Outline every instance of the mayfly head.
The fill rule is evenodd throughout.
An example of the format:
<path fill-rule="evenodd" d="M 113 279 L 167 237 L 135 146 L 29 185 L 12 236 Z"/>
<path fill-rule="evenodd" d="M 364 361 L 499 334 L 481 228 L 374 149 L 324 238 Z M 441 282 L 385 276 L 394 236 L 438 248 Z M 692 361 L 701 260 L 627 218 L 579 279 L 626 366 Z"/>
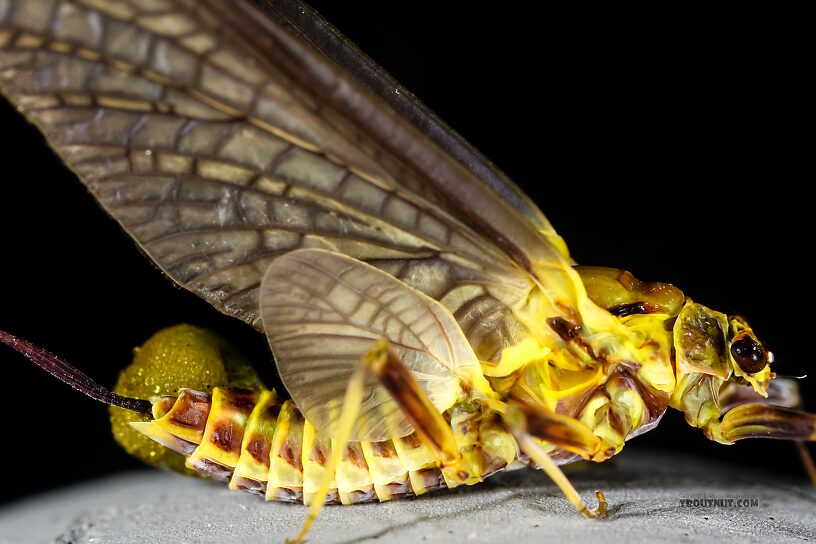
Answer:
<path fill-rule="evenodd" d="M 774 355 L 757 337 L 744 318 L 737 316 L 727 316 L 688 299 L 675 322 L 673 330 L 677 384 L 671 401 L 672 406 L 684 412 L 688 423 L 703 429 L 708 437 L 721 443 L 730 444 L 737 440 L 756 437 L 796 440 L 816 440 L 816 415 L 797 410 L 800 400 L 796 383 L 784 378 L 777 378 L 772 369 Z"/>
<path fill-rule="evenodd" d="M 678 376 L 693 373 L 705 374 L 716 378 L 722 386 L 727 382 L 750 386 L 760 395 L 766 398 L 768 385 L 772 377 L 771 366 L 773 355 L 756 336 L 752 329 L 741 316 L 727 316 L 688 299 L 673 325 L 673 334 Z"/>
<path fill-rule="evenodd" d="M 639 342 L 645 347 L 662 345 L 661 337 L 668 333 L 669 344 L 665 350 L 665 359 L 671 358 L 671 367 L 655 363 L 663 358 L 647 348 L 635 353 L 633 359 L 640 363 L 638 375 L 659 391 L 671 391 L 670 405 L 683 412 L 688 423 L 703 430 L 710 439 L 727 444 L 743 438 L 758 437 L 798 440 L 813 440 L 816 436 L 816 416 L 797 410 L 801 405 L 797 384 L 791 380 L 779 377 L 773 372 L 774 355 L 758 337 L 745 319 L 715 311 L 686 297 L 681 290 L 668 284 L 638 281 L 630 272 L 609 268 L 578 266 L 577 270 L 591 300 L 618 318 L 629 328 L 648 340 Z M 666 369 L 674 375 L 666 376 Z"/>

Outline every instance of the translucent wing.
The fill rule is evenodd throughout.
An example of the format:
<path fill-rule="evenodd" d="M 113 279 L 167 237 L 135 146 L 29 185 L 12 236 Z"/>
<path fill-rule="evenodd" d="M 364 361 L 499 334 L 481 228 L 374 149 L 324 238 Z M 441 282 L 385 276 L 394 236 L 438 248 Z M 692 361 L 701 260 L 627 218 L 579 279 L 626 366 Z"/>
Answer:
<path fill-rule="evenodd" d="M 353 372 L 376 341 L 386 337 L 440 412 L 450 407 L 461 393 L 460 378 L 468 383 L 482 374 L 478 360 L 454 318 L 441 304 L 415 290 L 388 274 L 352 258 L 322 250 L 303 249 L 291 252 L 274 260 L 264 277 L 261 289 L 260 307 L 264 325 L 283 382 L 296 404 L 310 422 L 320 429 L 332 430 L 340 411 L 345 389 Z M 382 440 L 409 434 L 413 431 L 386 390 L 378 384 L 376 377 L 370 376 L 366 384 L 366 392 L 353 440 Z"/>
<path fill-rule="evenodd" d="M 0 88 L 46 135 L 52 145 L 115 218 L 170 277 L 226 312 L 261 328 L 257 297 L 262 274 L 276 256 L 304 247 L 324 248 L 366 261 L 445 304 L 468 332 L 470 341 L 497 355 L 520 329 L 511 309 L 523 304 L 535 282 L 544 287 L 553 308 L 575 306 L 565 256 L 539 224 L 514 209 L 500 194 L 520 194 L 499 184 L 484 181 L 452 155 L 402 115 L 281 24 L 280 20 L 265 18 L 242 0 L 0 0 Z"/>
<path fill-rule="evenodd" d="M 252 0 L 254 4 L 266 13 L 288 25 L 304 39 L 355 80 L 374 93 L 446 152 L 455 158 L 491 187 L 499 197 L 503 199 L 548 237 L 557 237 L 555 230 L 539 208 L 497 167 L 431 111 L 407 89 L 386 72 L 318 13 L 298 0 Z"/>

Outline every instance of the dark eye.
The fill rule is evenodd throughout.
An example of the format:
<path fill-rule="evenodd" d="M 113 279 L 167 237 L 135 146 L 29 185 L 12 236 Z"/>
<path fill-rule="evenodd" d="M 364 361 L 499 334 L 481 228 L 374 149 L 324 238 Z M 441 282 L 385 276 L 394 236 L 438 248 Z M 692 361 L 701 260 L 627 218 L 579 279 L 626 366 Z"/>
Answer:
<path fill-rule="evenodd" d="M 746 334 L 742 334 L 732 342 L 730 350 L 733 357 L 741 369 L 747 373 L 756 373 L 763 369 L 767 363 L 767 359 L 765 351 L 761 345 L 750 336 Z"/>

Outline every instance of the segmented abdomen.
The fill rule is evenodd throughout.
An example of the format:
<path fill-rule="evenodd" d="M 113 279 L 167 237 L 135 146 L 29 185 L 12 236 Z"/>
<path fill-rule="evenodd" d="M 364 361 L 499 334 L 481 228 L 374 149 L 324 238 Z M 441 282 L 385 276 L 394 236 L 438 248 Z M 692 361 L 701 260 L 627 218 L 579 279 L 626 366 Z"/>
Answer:
<path fill-rule="evenodd" d="M 229 482 L 229 487 L 264 495 L 266 499 L 309 504 L 321 481 L 332 446 L 332 439 L 318 432 L 301 414 L 292 401 L 281 401 L 274 391 L 255 391 L 215 388 L 212 396 L 192 390 L 181 390 L 178 397 L 165 397 L 154 403 L 154 421 L 132 424 L 138 431 L 161 444 L 187 456 L 186 466 L 208 477 Z M 334 475 L 334 482 L 326 502 L 347 504 L 389 500 L 460 484 L 448 479 L 438 467 L 433 454 L 414 434 L 399 439 L 380 442 L 349 442 Z M 518 457 L 515 441 L 497 420 L 480 414 L 453 409 L 449 414 L 457 443 L 470 471 L 463 483 L 471 484 L 507 467 Z"/>

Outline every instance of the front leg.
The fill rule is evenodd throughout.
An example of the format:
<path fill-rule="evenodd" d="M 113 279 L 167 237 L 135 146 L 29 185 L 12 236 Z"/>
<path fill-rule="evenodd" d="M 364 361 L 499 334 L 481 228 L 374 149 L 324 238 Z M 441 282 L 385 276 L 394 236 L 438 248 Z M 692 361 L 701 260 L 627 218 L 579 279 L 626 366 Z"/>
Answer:
<path fill-rule="evenodd" d="M 816 487 L 816 466 L 804 442 L 816 440 L 816 415 L 799 410 L 803 407 L 796 383 L 791 379 L 776 378 L 770 382 L 767 392 L 769 397 L 762 397 L 749 386 L 729 382 L 725 383 L 710 374 L 690 373 L 682 377 L 672 398 L 672 406 L 684 412 L 686 421 L 691 425 L 702 429 L 709 439 L 727 445 L 746 438 L 766 438 L 792 440 L 811 483 Z"/>
<path fill-rule="evenodd" d="M 539 441 L 541 437 L 531 434 L 537 430 L 545 432 L 548 441 L 562 448 L 594 449 L 599 441 L 588 429 L 584 429 L 580 423 L 569 418 L 559 418 L 557 414 L 549 414 L 512 404 L 505 404 L 494 401 L 493 405 L 501 414 L 503 420 L 517 441 L 521 450 L 531 458 L 552 480 L 581 514 L 588 518 L 602 517 L 607 512 L 607 503 L 603 493 L 599 490 L 595 492 L 599 503 L 597 508 L 589 508 L 583 501 L 574 487 Z M 541 422 L 548 419 L 552 424 L 541 426 Z"/>

